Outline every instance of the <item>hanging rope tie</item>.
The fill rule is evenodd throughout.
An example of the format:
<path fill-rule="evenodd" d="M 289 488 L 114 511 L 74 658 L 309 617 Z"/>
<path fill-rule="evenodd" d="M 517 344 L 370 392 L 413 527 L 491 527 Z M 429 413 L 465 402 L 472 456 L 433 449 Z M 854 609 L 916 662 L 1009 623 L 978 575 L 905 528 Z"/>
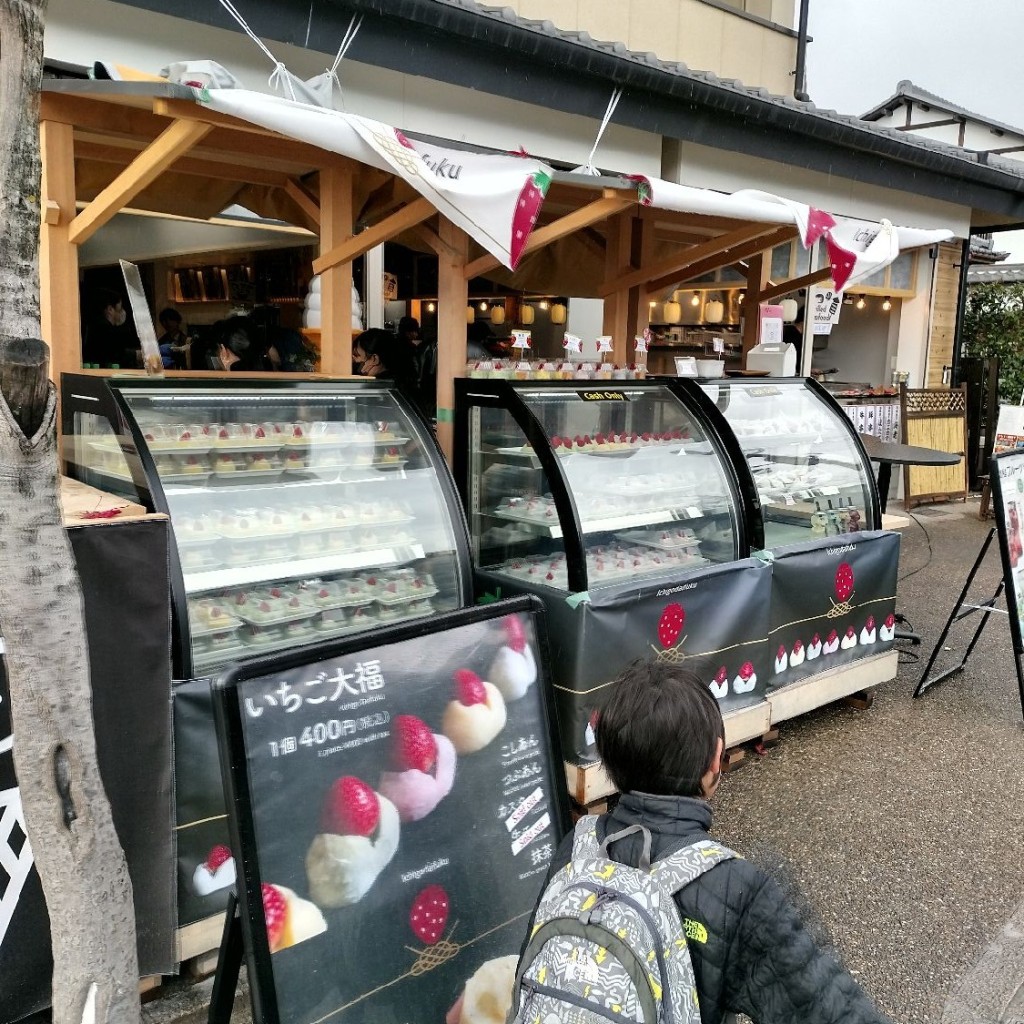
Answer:
<path fill-rule="evenodd" d="M 343 109 L 345 105 L 343 88 L 338 73 L 338 69 L 351 46 L 363 22 L 363 15 L 353 15 L 345 34 L 341 42 L 333 63 L 330 68 L 326 69 L 326 73 L 330 81 L 337 87 Z"/>
<path fill-rule="evenodd" d="M 622 88 L 616 88 L 612 94 L 600 125 L 593 145 L 585 164 L 575 169 L 577 173 L 581 173 L 596 176 L 600 173 L 593 163 L 596 152 L 612 116 L 623 93 Z"/>
<path fill-rule="evenodd" d="M 234 19 L 243 31 L 256 45 L 274 65 L 274 70 L 268 78 L 268 84 L 271 88 L 288 94 L 288 98 L 296 100 L 295 94 L 290 75 L 283 62 L 279 61 L 271 51 L 250 27 L 231 0 L 219 0 L 222 6 Z"/>

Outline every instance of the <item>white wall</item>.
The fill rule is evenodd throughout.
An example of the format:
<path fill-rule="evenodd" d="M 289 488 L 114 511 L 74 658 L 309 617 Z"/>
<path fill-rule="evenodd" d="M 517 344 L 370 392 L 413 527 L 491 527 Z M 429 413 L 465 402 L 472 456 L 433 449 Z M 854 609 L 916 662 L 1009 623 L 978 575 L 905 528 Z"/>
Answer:
<path fill-rule="evenodd" d="M 476 91 L 347 61 L 340 70 L 346 110 L 383 121 L 402 129 L 509 151 L 522 146 L 537 156 L 580 164 L 585 163 L 599 126 L 599 121 L 552 111 Z M 95 60 L 106 60 L 154 73 L 173 60 L 206 58 L 216 60 L 228 68 L 246 88 L 265 91 L 272 66 L 249 39 L 243 35 L 102 0 L 50 0 L 46 23 L 45 49 L 46 57 L 90 66 Z M 607 129 L 596 158 L 599 166 L 634 173 L 658 175 L 661 159 L 661 136 L 613 125 Z M 320 73 L 333 61 L 333 52 L 340 40 L 325 40 L 321 43 L 332 51 L 330 55 L 272 42 L 269 49 L 294 73 L 305 79 Z"/>
<path fill-rule="evenodd" d="M 914 298 L 902 300 L 898 340 L 896 369 L 909 373 L 908 386 L 913 387 L 924 387 L 928 344 L 931 322 L 931 307 L 935 262 L 926 248 L 920 251 L 918 262 L 918 278 Z"/>
<path fill-rule="evenodd" d="M 593 349 L 593 340 L 603 334 L 603 317 L 604 303 L 602 299 L 580 298 L 574 298 L 569 299 L 566 332 L 573 334 L 583 339 L 586 353 L 590 353 Z"/>
<path fill-rule="evenodd" d="M 890 318 L 896 319 L 899 315 L 896 305 L 888 314 L 881 310 L 881 297 L 865 296 L 865 309 L 859 310 L 853 305 L 844 305 L 839 320 L 828 337 L 827 349 L 814 351 L 812 368 L 826 370 L 837 369 L 836 379 L 853 383 L 865 383 L 873 385 L 888 384 L 891 377 L 888 367 L 889 330 Z"/>

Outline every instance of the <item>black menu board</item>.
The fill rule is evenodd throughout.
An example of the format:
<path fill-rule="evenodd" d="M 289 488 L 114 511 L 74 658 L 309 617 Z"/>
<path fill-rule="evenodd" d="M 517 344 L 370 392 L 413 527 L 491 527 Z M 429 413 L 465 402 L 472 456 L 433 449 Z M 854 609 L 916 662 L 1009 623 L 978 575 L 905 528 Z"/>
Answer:
<path fill-rule="evenodd" d="M 217 707 L 234 850 L 242 855 L 239 900 L 256 1019 L 260 1024 L 373 1021 L 377 1024 L 466 1024 L 487 1021 L 510 996 L 516 959 L 554 850 L 569 826 L 563 769 L 554 744 L 553 719 L 538 627 L 537 602 L 520 598 L 247 664 L 218 682 Z"/>

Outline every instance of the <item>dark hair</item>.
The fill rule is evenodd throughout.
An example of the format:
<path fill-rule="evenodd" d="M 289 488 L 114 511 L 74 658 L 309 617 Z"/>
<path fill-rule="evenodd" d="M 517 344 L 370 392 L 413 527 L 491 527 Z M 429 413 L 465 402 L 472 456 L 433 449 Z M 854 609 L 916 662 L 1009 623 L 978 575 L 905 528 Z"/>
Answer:
<path fill-rule="evenodd" d="M 108 288 L 100 288 L 95 291 L 96 310 L 102 314 L 109 307 L 115 307 L 119 304 L 123 304 L 125 298 L 116 291 Z"/>
<path fill-rule="evenodd" d="M 399 319 L 397 333 L 400 338 L 408 332 L 420 333 L 420 325 L 417 319 L 409 316 L 405 316 Z"/>
<path fill-rule="evenodd" d="M 175 321 L 180 324 L 182 322 L 182 318 L 179 312 L 175 308 L 169 307 L 163 310 L 159 313 L 158 320 L 162 325 L 172 321 Z"/>
<path fill-rule="evenodd" d="M 376 355 L 385 370 L 395 381 L 404 382 L 414 379 L 415 373 L 409 347 L 401 342 L 394 334 L 382 328 L 369 328 L 353 339 L 353 347 L 359 347 L 367 356 Z"/>
<path fill-rule="evenodd" d="M 701 780 L 714 758 L 717 741 L 724 738 L 724 725 L 717 702 L 706 684 L 691 670 L 653 660 L 634 662 L 619 678 L 598 718 L 597 747 L 606 770 L 619 791 L 696 797 L 703 796 Z"/>

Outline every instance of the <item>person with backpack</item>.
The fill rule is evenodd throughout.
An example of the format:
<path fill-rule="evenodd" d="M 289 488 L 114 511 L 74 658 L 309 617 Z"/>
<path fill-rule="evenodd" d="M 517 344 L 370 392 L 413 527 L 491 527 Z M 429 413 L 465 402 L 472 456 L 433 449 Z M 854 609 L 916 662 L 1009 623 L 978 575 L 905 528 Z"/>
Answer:
<path fill-rule="evenodd" d="M 597 722 L 597 748 L 607 772 L 621 794 L 617 807 L 606 815 L 583 817 L 556 852 L 518 964 L 509 1021 L 518 1024 L 640 1022 L 647 1024 L 721 1024 L 729 1014 L 745 1013 L 756 1024 L 891 1024 L 838 961 L 816 945 L 796 909 L 769 875 L 712 839 L 710 799 L 719 785 L 725 731 L 717 701 L 696 673 L 677 666 L 653 661 L 635 663 L 621 676 Z"/>

